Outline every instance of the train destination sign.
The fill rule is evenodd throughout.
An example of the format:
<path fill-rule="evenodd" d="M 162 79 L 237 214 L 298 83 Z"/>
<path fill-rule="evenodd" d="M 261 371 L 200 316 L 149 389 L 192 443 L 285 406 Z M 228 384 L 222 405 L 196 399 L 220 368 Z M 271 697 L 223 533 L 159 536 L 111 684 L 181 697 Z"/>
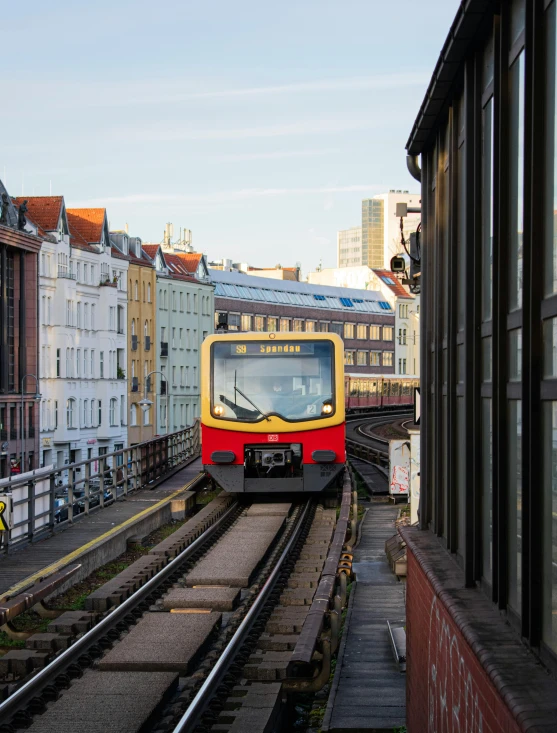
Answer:
<path fill-rule="evenodd" d="M 286 342 L 269 344 L 269 343 L 248 342 L 244 343 L 235 343 L 231 345 L 231 355 L 236 356 L 270 355 L 314 355 L 314 344 L 305 342 L 290 343 Z"/>

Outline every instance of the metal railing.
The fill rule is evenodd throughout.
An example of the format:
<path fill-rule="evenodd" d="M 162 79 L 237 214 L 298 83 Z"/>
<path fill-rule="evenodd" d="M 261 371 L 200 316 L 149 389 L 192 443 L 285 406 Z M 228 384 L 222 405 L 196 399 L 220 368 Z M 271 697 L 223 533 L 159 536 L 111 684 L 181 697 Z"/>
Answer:
<path fill-rule="evenodd" d="M 20 546 L 52 534 L 63 525 L 71 524 L 95 510 L 102 508 L 131 492 L 146 488 L 153 488 L 182 467 L 187 462 L 200 454 L 200 436 L 199 419 L 192 426 L 124 449 L 52 470 L 39 469 L 27 475 L 0 481 L 0 494 L 11 494 L 13 509 L 13 527 L 8 531 L 0 533 L 0 551 L 7 553 Z"/>
<path fill-rule="evenodd" d="M 359 458 L 384 468 L 388 468 L 389 464 L 389 459 L 388 450 L 381 450 L 368 445 L 347 439 L 346 442 L 346 450 L 348 455 Z"/>

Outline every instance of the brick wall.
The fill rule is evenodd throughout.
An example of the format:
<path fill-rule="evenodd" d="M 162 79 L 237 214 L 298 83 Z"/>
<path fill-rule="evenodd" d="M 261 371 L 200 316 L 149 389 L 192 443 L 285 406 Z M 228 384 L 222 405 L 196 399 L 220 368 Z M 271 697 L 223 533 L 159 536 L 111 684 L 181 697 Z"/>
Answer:
<path fill-rule="evenodd" d="M 476 588 L 465 588 L 462 570 L 431 533 L 413 528 L 406 528 L 400 531 L 407 543 L 408 564 L 407 589 L 407 723 L 408 733 L 546 733 L 557 730 L 557 684 L 530 651 L 524 647 L 490 601 Z"/>

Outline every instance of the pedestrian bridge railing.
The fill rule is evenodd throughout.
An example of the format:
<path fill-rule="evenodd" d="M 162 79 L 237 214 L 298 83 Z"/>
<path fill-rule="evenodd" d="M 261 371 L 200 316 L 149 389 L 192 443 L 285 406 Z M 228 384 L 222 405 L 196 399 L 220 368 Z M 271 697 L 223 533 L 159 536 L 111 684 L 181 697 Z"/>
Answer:
<path fill-rule="evenodd" d="M 191 426 L 111 453 L 61 467 L 49 466 L 8 479 L 0 479 L 0 544 L 2 553 L 8 553 L 27 543 L 43 538 L 97 510 L 101 509 L 128 493 L 147 488 L 153 488 L 201 454 L 199 420 Z"/>

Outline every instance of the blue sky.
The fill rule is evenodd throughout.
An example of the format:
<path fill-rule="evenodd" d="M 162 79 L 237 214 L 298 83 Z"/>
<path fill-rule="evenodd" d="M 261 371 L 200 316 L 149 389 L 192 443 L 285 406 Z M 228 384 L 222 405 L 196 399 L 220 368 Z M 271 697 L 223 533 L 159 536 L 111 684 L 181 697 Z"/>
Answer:
<path fill-rule="evenodd" d="M 194 244 L 211 258 L 228 257 L 258 266 L 302 262 L 304 271 L 336 264 L 336 230 L 360 224 L 361 199 L 392 188 L 419 190 L 406 170 L 404 147 L 459 1 L 455 0 L 400 0 L 391 3 L 374 0 L 286 0 L 282 3 L 212 0 L 194 2 L 103 0 L 86 4 L 57 0 L 46 4 L 31 0 L 14 13 L 4 14 L 0 34 L 3 62 L 0 173 L 12 195 L 40 195 L 63 194 L 68 206 L 106 206 L 112 229 L 129 224 L 130 233 L 152 242 L 160 242 L 166 221 L 192 230 Z"/>

